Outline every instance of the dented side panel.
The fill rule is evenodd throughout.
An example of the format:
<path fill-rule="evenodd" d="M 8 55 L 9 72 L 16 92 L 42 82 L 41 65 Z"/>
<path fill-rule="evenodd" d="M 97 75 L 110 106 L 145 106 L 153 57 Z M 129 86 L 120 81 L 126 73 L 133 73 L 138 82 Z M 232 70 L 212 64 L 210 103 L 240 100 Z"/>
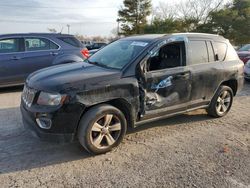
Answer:
<path fill-rule="evenodd" d="M 187 67 L 177 67 L 179 68 L 175 68 L 161 71 L 146 74 L 147 82 L 146 86 L 145 107 L 145 111 L 147 112 L 159 109 L 165 108 L 176 105 L 186 103 L 190 100 L 191 84 L 191 74 Z"/>
<path fill-rule="evenodd" d="M 112 83 L 109 81 L 103 81 L 99 82 L 96 86 L 93 86 L 91 90 L 82 91 L 77 93 L 76 96 L 76 101 L 88 107 L 98 104 L 108 102 L 117 99 L 122 99 L 126 101 L 130 106 L 133 113 L 132 115 L 136 118 L 136 115 L 139 110 L 139 88 L 137 79 L 133 77 L 129 77 L 127 78 L 117 79 L 117 78 L 112 81 Z"/>

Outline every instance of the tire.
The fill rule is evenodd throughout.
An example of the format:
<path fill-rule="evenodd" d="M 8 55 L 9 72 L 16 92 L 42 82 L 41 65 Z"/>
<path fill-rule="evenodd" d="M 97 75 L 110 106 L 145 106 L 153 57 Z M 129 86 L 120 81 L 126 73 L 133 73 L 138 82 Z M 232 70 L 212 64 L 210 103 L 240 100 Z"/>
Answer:
<path fill-rule="evenodd" d="M 103 104 L 105 105 L 99 105 L 92 108 L 84 114 L 79 124 L 78 133 L 77 132 L 78 139 L 80 143 L 89 153 L 96 154 L 103 154 L 110 151 L 115 147 L 119 145 L 123 139 L 126 133 L 127 129 L 127 122 L 125 117 L 123 113 L 118 109 L 110 105 Z"/>
<path fill-rule="evenodd" d="M 232 90 L 230 87 L 222 85 L 222 87 L 221 85 L 211 101 L 209 106 L 207 110 L 208 115 L 209 115 L 216 118 L 222 117 L 226 115 L 230 110 L 233 102 L 233 97 L 234 95 Z"/>

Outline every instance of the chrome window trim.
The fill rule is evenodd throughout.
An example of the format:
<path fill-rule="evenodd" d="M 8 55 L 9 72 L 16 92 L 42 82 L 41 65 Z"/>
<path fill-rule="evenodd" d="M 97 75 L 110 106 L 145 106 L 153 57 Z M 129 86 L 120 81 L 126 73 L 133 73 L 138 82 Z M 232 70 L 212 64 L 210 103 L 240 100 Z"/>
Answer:
<path fill-rule="evenodd" d="M 59 51 L 61 48 L 61 46 L 53 40 L 50 39 L 46 37 L 38 37 L 34 36 L 36 37 L 32 36 L 30 37 L 24 37 L 23 36 L 24 40 L 25 43 L 25 39 L 35 38 L 40 39 L 38 38 L 45 39 L 46 39 L 50 41 L 51 42 L 52 42 L 58 46 L 58 48 L 56 49 L 42 50 L 30 51 L 26 51 L 26 45 L 25 47 L 25 51 L 23 52 L 33 52 L 48 51 L 55 50 Z"/>
<path fill-rule="evenodd" d="M 8 37 L 0 38 L 0 40 L 9 39 L 19 38 L 23 38 L 25 42 L 26 37 L 27 38 L 41 38 L 46 39 L 52 42 L 58 46 L 60 48 L 56 49 L 43 50 L 31 51 L 26 51 L 26 47 L 25 46 L 25 51 L 17 52 L 4 53 L 0 53 L 0 55 L 16 54 L 27 53 L 42 52 L 46 52 L 46 51 L 50 52 L 52 50 L 56 51 L 60 51 L 61 49 L 61 45 L 60 45 L 56 42 L 55 41 L 50 39 L 46 37 L 38 37 L 34 36 L 28 37 L 19 36 L 17 37 Z"/>

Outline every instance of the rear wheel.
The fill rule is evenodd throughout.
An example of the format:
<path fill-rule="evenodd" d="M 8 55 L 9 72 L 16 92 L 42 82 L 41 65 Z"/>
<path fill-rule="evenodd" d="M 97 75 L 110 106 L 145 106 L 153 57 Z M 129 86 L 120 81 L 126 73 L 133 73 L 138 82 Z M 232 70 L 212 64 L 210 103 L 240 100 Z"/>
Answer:
<path fill-rule="evenodd" d="M 231 88 L 227 86 L 220 86 L 220 87 L 213 98 L 210 104 L 208 109 L 207 110 L 208 115 L 215 117 L 222 117 L 226 115 L 230 110 L 233 102 L 233 92 Z"/>
<path fill-rule="evenodd" d="M 125 117 L 123 113 L 118 109 L 110 105 L 101 105 L 94 107 L 87 112 L 83 117 L 80 122 L 78 132 L 78 137 L 79 141 L 83 147 L 91 153 L 96 154 L 100 154 L 105 153 L 111 150 L 115 147 L 119 145 L 123 138 L 125 134 L 127 129 L 127 125 Z"/>

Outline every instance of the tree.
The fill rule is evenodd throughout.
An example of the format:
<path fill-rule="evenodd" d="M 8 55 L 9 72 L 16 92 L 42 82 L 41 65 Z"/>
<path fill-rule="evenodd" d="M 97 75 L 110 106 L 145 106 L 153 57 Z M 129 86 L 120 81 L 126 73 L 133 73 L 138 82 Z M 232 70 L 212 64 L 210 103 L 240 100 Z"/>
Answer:
<path fill-rule="evenodd" d="M 54 28 L 48 28 L 48 31 L 51 33 L 57 33 L 57 30 Z"/>
<path fill-rule="evenodd" d="M 155 8 L 153 10 L 154 15 L 152 17 L 151 25 L 147 25 L 145 32 L 147 33 L 151 32 L 160 33 L 183 32 L 187 32 L 196 31 L 199 26 L 207 23 L 211 12 L 213 12 L 222 8 L 225 0 L 183 0 L 178 3 L 171 3 L 167 1 L 163 2 L 159 2 L 159 5 Z"/>
<path fill-rule="evenodd" d="M 152 5 L 151 4 L 151 0 L 124 0 L 123 2 L 124 6 L 122 7 L 121 8 L 118 13 L 119 19 L 121 23 L 121 28 L 122 34 L 127 35 L 135 34 L 139 34 L 144 33 L 144 28 L 147 23 L 147 18 L 150 14 Z"/>
<path fill-rule="evenodd" d="M 209 21 L 205 24 L 203 24 L 197 27 L 196 31 L 200 32 L 204 32 L 215 33 L 223 36 L 229 39 L 235 44 L 239 44 L 250 43 L 250 29 L 249 31 L 250 25 L 250 1 L 248 0 L 235 0 L 230 4 L 229 4 L 222 9 L 217 11 L 211 12 L 209 16 Z"/>
<path fill-rule="evenodd" d="M 145 33 L 147 34 L 151 34 L 155 33 L 160 34 L 173 33 L 180 32 L 184 31 L 181 29 L 183 28 L 182 23 L 183 25 L 182 21 L 169 18 L 164 19 L 164 20 L 160 18 L 155 18 L 152 23 L 152 24 L 149 25 L 149 24 L 145 26 Z"/>
<path fill-rule="evenodd" d="M 181 1 L 181 2 L 175 6 L 179 7 L 176 9 L 178 10 L 176 13 L 178 18 L 184 21 L 184 31 L 192 31 L 196 29 L 200 24 L 204 24 L 208 21 L 210 14 L 211 13 L 220 9 L 221 9 L 224 4 L 224 0 L 188 0 L 184 2 Z"/>

